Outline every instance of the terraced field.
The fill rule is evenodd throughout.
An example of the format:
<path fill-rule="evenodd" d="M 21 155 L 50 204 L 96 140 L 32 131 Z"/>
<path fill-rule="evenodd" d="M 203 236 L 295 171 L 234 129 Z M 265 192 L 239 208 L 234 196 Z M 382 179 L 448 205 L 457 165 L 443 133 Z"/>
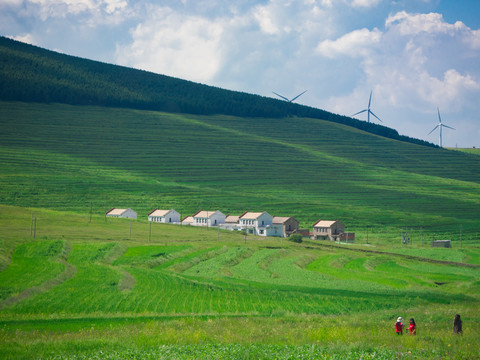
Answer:
<path fill-rule="evenodd" d="M 250 237 L 246 241 L 241 234 L 188 227 L 154 224 L 152 241 L 147 242 L 149 227 L 140 223 L 133 228 L 136 240 L 121 239 L 130 222 L 118 220 L 105 223 L 101 217 L 94 217 L 91 223 L 88 216 L 36 210 L 43 229 L 40 238 L 34 239 L 27 233 L 31 213 L 25 209 L 0 206 L 0 224 L 8 231 L 2 234 L 1 249 L 0 349 L 13 358 L 28 357 L 39 352 L 41 358 L 57 355 L 68 358 L 73 353 L 80 357 L 107 349 L 105 356 L 128 358 L 134 353 L 168 358 L 168 354 L 182 354 L 189 343 L 191 354 L 205 352 L 216 358 L 232 356 L 232 343 L 258 344 L 259 348 L 250 346 L 237 349 L 241 354 L 266 352 L 272 358 L 299 351 L 316 358 L 323 353 L 329 356 L 370 356 L 374 350 L 388 359 L 396 349 L 413 351 L 415 358 L 435 358 L 434 347 L 441 347 L 443 356 L 450 351 L 446 343 L 456 339 L 444 339 L 442 344 L 432 342 L 440 328 L 448 329 L 452 312 L 461 312 L 465 322 L 465 338 L 472 343 L 480 327 L 478 309 L 480 302 L 480 248 L 448 249 L 410 248 L 397 255 L 363 247 L 342 248 L 323 241 L 313 241 L 296 244 L 285 240 Z M 421 327 L 421 340 L 393 345 L 387 343 L 393 320 L 399 314 L 416 318 Z M 294 348 L 269 348 L 267 344 L 278 344 L 279 339 Z M 107 344 L 108 332 L 114 332 L 116 340 Z M 361 331 L 373 334 L 370 340 L 362 339 Z M 305 344 L 315 344 L 315 348 L 306 351 Z M 345 336 L 345 344 L 339 347 L 337 342 Z M 437 250 L 434 262 L 426 261 Z M 90 240 L 77 236 L 90 233 Z M 471 358 L 477 356 L 469 350 L 465 353 Z M 214 324 L 222 328 L 221 333 L 214 329 Z M 452 355 L 458 358 L 461 347 Z M 8 221 L 14 214 L 17 221 Z M 374 328 L 368 319 L 375 319 Z M 329 329 L 333 321 L 336 329 Z M 451 263 L 453 257 L 460 262 Z"/>

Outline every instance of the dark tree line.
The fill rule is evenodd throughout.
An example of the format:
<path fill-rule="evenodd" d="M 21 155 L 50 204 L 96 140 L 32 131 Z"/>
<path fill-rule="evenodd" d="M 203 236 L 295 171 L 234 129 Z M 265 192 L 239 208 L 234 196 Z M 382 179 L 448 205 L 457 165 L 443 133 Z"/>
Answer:
<path fill-rule="evenodd" d="M 400 135 L 396 130 L 380 125 L 357 120 L 352 118 L 335 114 L 319 109 L 246 93 L 227 90 L 140 70 L 69 56 L 12 40 L 4 37 L 0 37 L 0 100 L 34 102 L 55 102 L 76 105 L 92 105 L 154 110 L 202 115 L 221 114 L 243 117 L 253 117 L 276 118 L 292 116 L 316 118 L 343 124 L 385 137 L 428 146 L 436 146 L 425 141 Z"/>

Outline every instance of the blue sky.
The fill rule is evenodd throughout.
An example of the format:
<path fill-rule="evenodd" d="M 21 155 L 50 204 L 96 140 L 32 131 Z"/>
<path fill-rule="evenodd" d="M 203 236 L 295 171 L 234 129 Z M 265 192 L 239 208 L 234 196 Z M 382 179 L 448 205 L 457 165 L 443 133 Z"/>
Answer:
<path fill-rule="evenodd" d="M 308 90 L 297 102 L 349 116 L 367 107 L 369 95 L 373 90 L 372 109 L 384 124 L 397 130 L 402 134 L 438 143 L 438 133 L 428 134 L 438 122 L 437 106 L 440 110 L 443 122 L 457 130 L 444 129 L 442 145 L 452 147 L 480 147 L 480 15 L 480 1 L 422 0 L 230 0 L 168 0 L 158 1 L 136 0 L 0 0 L 0 34 L 68 54 L 142 69 L 225 88 L 274 97 L 272 90 L 289 98 Z M 356 117 L 366 121 L 365 113 Z"/>

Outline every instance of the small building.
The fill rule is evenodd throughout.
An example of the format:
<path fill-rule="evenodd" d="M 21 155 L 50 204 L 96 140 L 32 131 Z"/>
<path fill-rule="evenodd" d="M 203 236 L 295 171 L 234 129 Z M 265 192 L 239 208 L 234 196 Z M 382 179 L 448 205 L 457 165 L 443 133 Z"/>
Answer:
<path fill-rule="evenodd" d="M 214 226 L 218 226 L 225 223 L 225 215 L 219 211 L 210 211 L 200 210 L 192 216 L 193 218 L 193 224 L 191 225 L 198 226 L 205 226 L 209 227 Z"/>
<path fill-rule="evenodd" d="M 348 232 L 346 233 L 342 233 L 339 238 L 340 242 L 350 243 L 354 243 L 355 241 L 355 233 L 353 232 Z"/>
<path fill-rule="evenodd" d="M 148 221 L 154 222 L 165 223 L 179 223 L 180 221 L 180 214 L 176 211 L 172 209 L 168 210 L 162 210 L 156 209 L 154 210 L 148 214 Z"/>
<path fill-rule="evenodd" d="M 188 216 L 184 218 L 181 222 L 182 225 L 193 225 L 194 221 L 193 217 L 192 216 Z"/>
<path fill-rule="evenodd" d="M 239 217 L 241 216 L 227 215 L 225 219 L 225 223 L 220 225 L 223 228 L 227 230 L 241 230 L 241 228 L 239 224 Z"/>
<path fill-rule="evenodd" d="M 431 242 L 431 247 L 452 248 L 451 247 L 451 240 L 436 240 Z"/>
<path fill-rule="evenodd" d="M 137 213 L 131 209 L 129 208 L 125 209 L 121 209 L 113 208 L 106 212 L 106 217 L 124 218 L 137 219 Z"/>
<path fill-rule="evenodd" d="M 273 217 L 272 224 L 281 226 L 282 230 L 282 237 L 287 237 L 291 235 L 292 234 L 297 232 L 299 228 L 299 221 L 292 217 Z"/>
<path fill-rule="evenodd" d="M 264 236 L 282 236 L 282 225 L 277 224 L 273 224 L 273 216 L 265 212 L 246 212 L 239 217 L 239 224 L 240 228 L 250 234 Z"/>
<path fill-rule="evenodd" d="M 337 241 L 341 234 L 345 233 L 345 225 L 341 222 L 337 220 L 335 221 L 322 220 L 318 220 L 313 226 L 313 238 L 315 239 Z"/>

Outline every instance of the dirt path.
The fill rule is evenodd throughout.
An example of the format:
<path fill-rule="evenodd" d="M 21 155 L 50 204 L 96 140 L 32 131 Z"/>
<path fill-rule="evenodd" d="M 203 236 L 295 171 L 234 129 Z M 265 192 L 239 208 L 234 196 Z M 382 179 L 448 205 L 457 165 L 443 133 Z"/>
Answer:
<path fill-rule="evenodd" d="M 40 285 L 29 288 L 16 295 L 9 297 L 4 300 L 0 302 L 0 310 L 14 305 L 26 299 L 48 291 L 53 288 L 57 286 L 74 277 L 77 271 L 75 266 L 67 262 L 68 256 L 71 251 L 71 244 L 65 243 L 62 255 L 58 259 L 57 261 L 65 266 L 65 270 L 59 274 L 55 277 L 46 281 Z"/>

